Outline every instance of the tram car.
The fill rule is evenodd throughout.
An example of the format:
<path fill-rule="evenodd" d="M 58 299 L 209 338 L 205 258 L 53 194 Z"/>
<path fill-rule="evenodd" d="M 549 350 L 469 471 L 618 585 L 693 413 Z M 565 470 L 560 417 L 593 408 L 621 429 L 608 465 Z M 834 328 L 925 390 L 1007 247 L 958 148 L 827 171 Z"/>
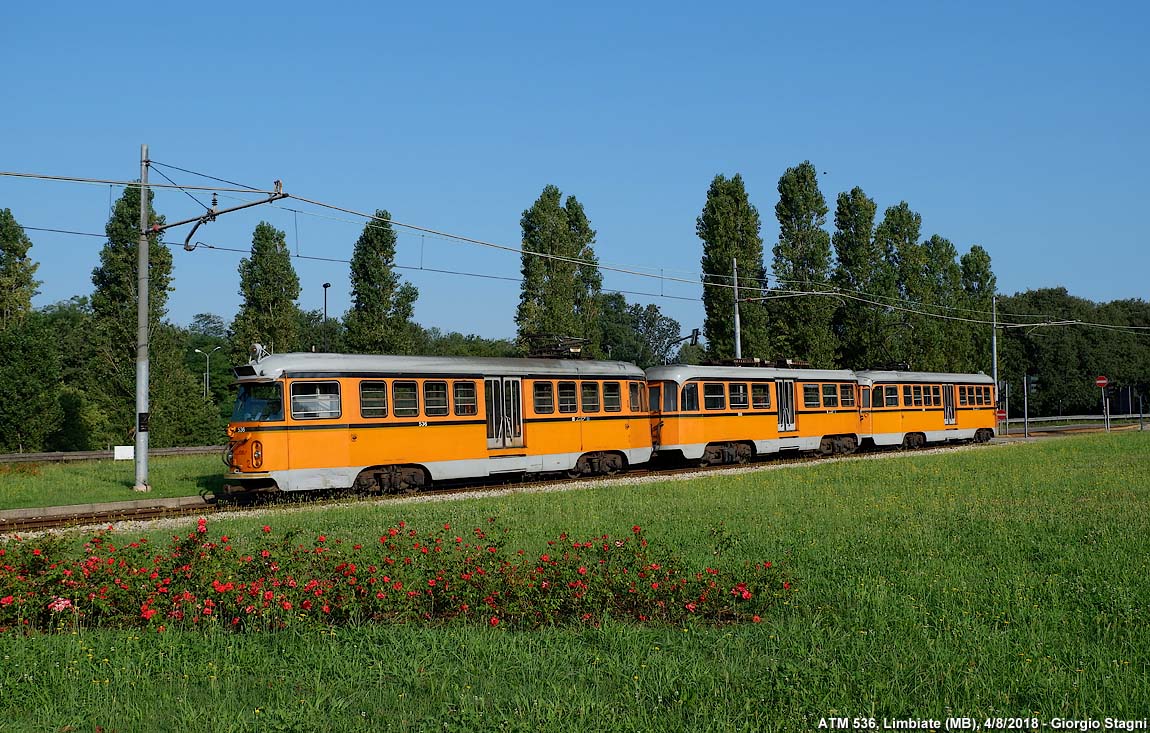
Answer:
<path fill-rule="evenodd" d="M 649 460 L 652 452 L 644 371 L 631 364 L 611 361 L 354 355 L 319 353 L 268 354 L 234 369 L 238 394 L 228 430 L 228 490 L 233 492 L 286 491 L 349 488 L 364 492 L 414 491 L 433 482 L 535 472 L 567 472 L 573 475 L 610 474 Z"/>
<path fill-rule="evenodd" d="M 992 379 L 982 374 L 951 374 L 912 372 L 794 369 L 748 366 L 703 366 L 671 365 L 647 369 L 653 447 L 658 455 L 674 455 L 703 464 L 742 463 L 762 455 L 788 451 L 815 451 L 823 454 L 852 453 L 862 445 L 920 447 L 928 443 L 961 440 L 987 441 L 995 434 L 995 410 Z"/>

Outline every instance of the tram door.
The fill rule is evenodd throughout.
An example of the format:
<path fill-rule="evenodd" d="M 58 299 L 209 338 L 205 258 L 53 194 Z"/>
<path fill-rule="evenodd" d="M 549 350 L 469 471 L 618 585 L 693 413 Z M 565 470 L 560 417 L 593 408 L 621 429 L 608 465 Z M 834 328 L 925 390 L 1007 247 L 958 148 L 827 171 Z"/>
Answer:
<path fill-rule="evenodd" d="M 525 446 L 524 440 L 522 404 L 522 389 L 521 378 L 498 377 L 485 379 L 485 397 L 487 436 L 487 448 L 495 449 Z"/>
<path fill-rule="evenodd" d="M 859 386 L 858 402 L 859 406 L 859 431 L 860 438 L 865 437 L 870 437 L 873 431 L 872 410 L 872 394 L 870 386 Z M 876 399 L 881 399 L 882 391 L 876 393 Z"/>
<path fill-rule="evenodd" d="M 944 414 L 944 425 L 956 425 L 956 418 L 954 394 L 954 384 L 943 384 L 942 391 Z"/>
<path fill-rule="evenodd" d="M 796 431 L 796 425 L 794 380 L 780 380 L 776 382 L 778 409 L 778 432 Z"/>

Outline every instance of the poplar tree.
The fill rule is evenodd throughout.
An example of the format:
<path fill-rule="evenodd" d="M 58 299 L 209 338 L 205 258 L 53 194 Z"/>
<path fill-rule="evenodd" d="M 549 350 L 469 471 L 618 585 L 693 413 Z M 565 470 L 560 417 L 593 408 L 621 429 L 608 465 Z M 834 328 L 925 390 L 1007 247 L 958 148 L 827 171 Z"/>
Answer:
<path fill-rule="evenodd" d="M 522 282 L 516 322 L 520 347 L 525 349 L 532 335 L 584 338 L 584 351 L 593 356 L 599 356 L 599 329 L 596 324 L 599 316 L 602 281 L 593 247 L 595 234 L 581 204 L 571 195 L 561 205 L 561 192 L 555 185 L 548 185 L 533 205 L 521 217 L 522 239 Z"/>
<path fill-rule="evenodd" d="M 872 300 L 874 295 L 889 295 L 885 290 L 891 280 L 887 271 L 887 264 L 873 236 L 877 206 L 858 186 L 850 191 L 838 194 L 835 215 L 835 232 L 832 239 L 837 261 L 831 282 L 847 295 Z M 838 341 L 839 366 L 852 369 L 874 368 L 886 361 L 881 352 L 882 307 L 846 296 L 836 313 L 834 328 Z"/>
<path fill-rule="evenodd" d="M 22 318 L 33 309 L 31 302 L 40 283 L 34 276 L 39 266 L 29 258 L 28 252 L 33 244 L 8 208 L 0 210 L 0 328 L 7 326 L 15 320 Z"/>
<path fill-rule="evenodd" d="M 93 355 L 88 372 L 90 379 L 85 391 L 100 415 L 86 420 L 99 429 L 88 437 L 99 445 L 129 441 L 135 427 L 135 394 L 136 390 L 138 250 L 141 196 L 139 187 L 128 187 L 116 203 L 105 230 L 108 239 L 92 277 L 95 288 L 91 299 Z M 184 365 L 185 340 L 168 334 L 175 327 L 163 322 L 172 280 L 172 254 L 155 233 L 147 236 L 149 264 L 149 375 L 150 445 L 156 448 L 219 440 L 207 431 L 212 419 L 213 408 L 202 400 L 198 378 Z M 152 208 L 153 192 L 148 191 L 148 227 L 165 222 Z M 75 395 L 68 396 L 69 403 L 76 407 Z"/>
<path fill-rule="evenodd" d="M 703 300 L 705 315 L 703 330 L 710 359 L 729 359 L 735 357 L 733 272 L 735 259 L 738 263 L 739 279 L 741 349 L 743 357 L 769 357 L 770 349 L 766 310 L 760 302 L 742 300 L 760 295 L 765 282 L 763 259 L 763 243 L 760 233 L 761 222 L 757 209 L 750 203 L 741 175 L 737 173 L 731 178 L 716 174 L 710 185 L 703 209 L 696 221 L 696 234 L 704 242 L 701 264 L 704 275 Z"/>
<path fill-rule="evenodd" d="M 923 290 L 925 252 L 919 241 L 922 218 L 904 201 L 897 205 L 887 208 L 882 221 L 875 229 L 876 243 L 888 265 L 891 275 L 890 294 L 902 302 L 901 307 L 911 307 L 920 296 Z M 917 368 L 913 333 L 918 328 L 914 314 L 891 309 L 884 320 L 879 336 L 879 343 L 891 366 L 902 364 Z"/>
<path fill-rule="evenodd" d="M 988 320 L 993 311 L 993 301 L 996 291 L 996 278 L 992 270 L 990 256 L 985 249 L 978 245 L 974 245 L 960 259 L 963 305 L 970 310 L 965 316 L 978 320 Z M 966 362 L 960 367 L 964 371 L 981 371 L 992 374 L 991 353 L 992 326 L 979 324 L 970 324 L 967 330 L 970 346 Z"/>
<path fill-rule="evenodd" d="M 925 254 L 924 303 L 928 306 L 925 310 L 948 318 L 920 316 L 916 338 L 920 355 L 917 368 L 927 371 L 958 371 L 959 366 L 965 362 L 970 348 L 967 331 L 961 322 L 950 319 L 961 314 L 956 310 L 962 306 L 961 270 L 957 262 L 957 250 L 951 242 L 942 236 L 934 234 L 922 245 Z"/>
<path fill-rule="evenodd" d="M 774 259 L 772 269 L 781 289 L 808 292 L 830 291 L 831 259 L 830 235 L 824 229 L 828 207 L 818 186 L 816 169 L 808 160 L 799 165 L 788 169 L 779 180 L 778 188 L 780 199 L 775 209 L 780 226 L 779 240 L 773 249 Z M 832 368 L 835 364 L 835 341 L 831 324 L 839 300 L 827 296 L 802 295 L 772 301 L 770 308 L 773 329 L 784 353 L 807 361 L 815 368 Z"/>
<path fill-rule="evenodd" d="M 419 329 L 412 319 L 418 292 L 414 285 L 402 282 L 393 270 L 397 238 L 387 210 L 376 210 L 374 219 L 367 224 L 355 245 L 350 265 L 352 305 L 344 320 L 346 345 L 352 353 L 411 354 L 418 341 Z"/>
<path fill-rule="evenodd" d="M 137 320 L 138 254 L 141 190 L 138 186 L 128 186 L 115 204 L 105 228 L 107 241 L 101 251 L 99 264 L 92 272 L 93 292 L 91 299 L 93 356 L 88 373 L 87 393 L 104 419 L 95 421 L 102 431 L 91 436 L 100 445 L 127 442 L 136 428 L 135 408 L 138 325 Z M 147 236 L 149 265 L 149 331 L 154 333 L 165 314 L 172 274 L 172 253 L 161 241 L 158 233 Z M 150 370 L 149 398 L 150 408 L 154 413 L 161 391 L 157 387 L 158 370 Z M 149 226 L 164 224 L 164 219 L 152 207 L 154 192 L 148 191 L 147 219 Z M 149 344 L 149 360 L 156 356 L 154 346 Z"/>
<path fill-rule="evenodd" d="M 299 309 L 296 303 L 301 291 L 299 279 L 294 269 L 284 233 L 267 222 L 261 222 L 254 230 L 250 257 L 242 259 L 239 265 L 241 305 L 232 325 L 230 358 L 233 364 L 246 364 L 253 355 L 250 350 L 257 342 L 270 352 L 289 352 L 299 348 Z"/>

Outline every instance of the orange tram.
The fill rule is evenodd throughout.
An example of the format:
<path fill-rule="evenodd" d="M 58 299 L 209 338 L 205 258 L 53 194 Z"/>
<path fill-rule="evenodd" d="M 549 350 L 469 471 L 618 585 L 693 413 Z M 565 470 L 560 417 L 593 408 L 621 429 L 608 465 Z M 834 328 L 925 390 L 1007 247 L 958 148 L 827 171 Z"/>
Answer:
<path fill-rule="evenodd" d="M 625 362 L 577 360 L 386 356 L 290 353 L 266 356 L 234 369 L 238 394 L 228 430 L 228 490 L 238 492 L 344 489 L 386 493 L 416 490 L 434 482 L 519 474 L 565 472 L 571 475 L 609 475 L 664 455 L 704 464 L 738 463 L 782 451 L 850 453 L 863 446 L 915 447 L 948 441 L 987 441 L 995 434 L 995 397 L 991 378 L 983 374 L 960 374 L 671 365 L 642 370 Z"/>

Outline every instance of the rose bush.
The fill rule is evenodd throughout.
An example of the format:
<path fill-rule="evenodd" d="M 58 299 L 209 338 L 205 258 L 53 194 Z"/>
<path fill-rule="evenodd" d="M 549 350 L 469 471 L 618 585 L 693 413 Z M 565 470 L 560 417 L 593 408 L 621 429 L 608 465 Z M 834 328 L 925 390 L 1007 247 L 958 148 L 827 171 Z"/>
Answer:
<path fill-rule="evenodd" d="M 638 525 L 627 535 L 573 540 L 565 534 L 548 543 L 548 551 L 537 557 L 505 548 L 506 533 L 494 525 L 456 534 L 449 525 L 422 534 L 402 522 L 387 528 L 375 542 L 354 544 L 324 535 L 306 536 L 298 529 L 276 536 L 269 525 L 243 543 L 230 536 L 210 537 L 206 519 L 199 519 L 194 530 L 158 548 L 145 539 L 120 543 L 114 531 L 99 532 L 84 545 L 82 557 L 73 556 L 60 538 L 14 539 L 0 546 L 0 632 L 48 631 L 76 626 L 165 629 L 210 624 L 240 630 L 278 629 L 301 624 L 329 626 L 362 623 L 472 623 L 497 627 L 530 628 L 560 624 L 598 624 L 607 618 L 676 625 L 695 619 L 712 623 L 759 621 L 779 598 L 790 592 L 791 582 L 772 562 L 747 563 L 736 572 L 713 568 L 685 569 L 673 554 L 655 552 Z"/>

